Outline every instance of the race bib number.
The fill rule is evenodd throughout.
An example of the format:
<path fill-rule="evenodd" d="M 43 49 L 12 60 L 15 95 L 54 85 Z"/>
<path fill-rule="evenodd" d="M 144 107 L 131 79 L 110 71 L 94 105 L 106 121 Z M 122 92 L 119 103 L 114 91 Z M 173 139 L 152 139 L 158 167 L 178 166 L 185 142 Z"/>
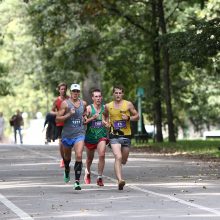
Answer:
<path fill-rule="evenodd" d="M 114 129 L 117 129 L 126 128 L 126 121 L 124 120 L 117 120 L 119 121 L 114 121 Z"/>
<path fill-rule="evenodd" d="M 95 128 L 99 128 L 103 127 L 102 122 L 101 120 L 93 120 L 92 123 L 91 127 Z"/>
<path fill-rule="evenodd" d="M 81 119 L 73 119 L 72 122 L 73 127 L 80 127 L 81 125 Z"/>

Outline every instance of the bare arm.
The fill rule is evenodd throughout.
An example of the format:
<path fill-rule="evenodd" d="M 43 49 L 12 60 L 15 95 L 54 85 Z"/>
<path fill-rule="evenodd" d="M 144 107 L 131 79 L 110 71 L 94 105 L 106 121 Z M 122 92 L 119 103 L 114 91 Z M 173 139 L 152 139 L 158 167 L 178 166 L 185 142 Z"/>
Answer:
<path fill-rule="evenodd" d="M 133 102 L 129 102 L 128 106 L 129 108 L 130 114 L 131 112 L 130 120 L 133 121 L 138 121 L 139 119 L 139 115 L 138 111 L 137 111 L 132 103 Z"/>
<path fill-rule="evenodd" d="M 91 107 L 89 104 L 86 108 L 86 111 L 84 117 L 84 124 L 87 124 L 94 119 L 90 118 L 92 117 L 89 117 L 91 113 Z"/>
<path fill-rule="evenodd" d="M 54 115 L 58 115 L 58 110 L 56 104 L 56 99 L 53 103 L 52 108 L 50 112 L 50 113 Z"/>
<path fill-rule="evenodd" d="M 109 116 L 108 106 L 106 103 L 105 107 L 102 117 L 102 123 L 103 123 L 105 127 L 109 128 L 110 127 Z"/>
<path fill-rule="evenodd" d="M 62 122 L 69 118 L 70 116 L 71 118 L 71 115 L 75 113 L 75 109 L 71 109 L 69 112 L 68 107 L 68 106 L 66 102 L 67 101 L 63 101 L 61 105 L 60 109 L 57 113 L 56 118 L 56 122 Z"/>

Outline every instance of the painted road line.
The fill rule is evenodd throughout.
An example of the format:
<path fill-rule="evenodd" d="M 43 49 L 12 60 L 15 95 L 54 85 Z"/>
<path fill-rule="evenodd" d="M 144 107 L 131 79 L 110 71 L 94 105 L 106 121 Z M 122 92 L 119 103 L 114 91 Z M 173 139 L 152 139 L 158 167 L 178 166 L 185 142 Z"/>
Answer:
<path fill-rule="evenodd" d="M 199 209 L 205 211 L 209 212 L 216 215 L 216 216 L 220 217 L 220 211 L 207 207 L 190 202 L 188 202 L 184 200 L 177 198 L 173 196 L 168 195 L 154 192 L 154 191 L 147 190 L 130 184 L 126 186 L 137 191 L 145 192 L 146 193 L 157 196 L 162 197 L 164 197 L 176 202 Z M 103 175 L 105 177 L 110 180 L 114 182 L 117 182 L 117 180 L 113 178 Z M 91 172 L 95 175 L 98 175 L 98 173 L 93 171 Z"/>
<path fill-rule="evenodd" d="M 22 210 L 15 205 L 5 197 L 1 194 L 0 195 L 0 202 L 1 202 L 6 206 L 18 216 L 21 218 L 19 219 L 26 220 L 34 220 L 34 219 Z"/>
<path fill-rule="evenodd" d="M 139 187 L 133 185 L 129 185 L 128 187 L 135 190 L 151 194 L 152 195 L 158 196 L 160 197 L 164 197 L 176 202 L 189 206 L 205 211 L 209 212 L 216 215 L 216 216 L 220 217 L 220 211 L 210 208 L 200 205 L 190 202 L 177 198 L 173 196 L 168 195 L 154 192 L 149 190 L 143 189 Z"/>
<path fill-rule="evenodd" d="M 216 215 L 216 216 L 220 217 L 220 211 L 207 207 L 190 202 L 188 202 L 184 200 L 177 198 L 176 197 L 164 194 L 158 193 L 148 190 L 132 185 L 129 184 L 127 187 L 128 187 L 135 190 L 151 194 L 152 195 L 158 196 L 160 197 L 164 197 L 176 202 L 199 209 L 205 211 L 209 212 Z M 117 180 L 113 178 L 103 175 L 105 177 L 113 182 L 116 182 Z M 36 150 L 30 150 L 29 148 L 29 151 L 33 151 L 31 152 L 37 154 L 41 155 L 41 153 L 34 151 Z M 53 159 L 57 161 L 57 158 L 47 155 L 47 157 Z M 92 172 L 93 174 L 98 175 L 98 173 L 93 171 Z M 27 150 L 26 148 L 20 147 L 21 148 Z"/>

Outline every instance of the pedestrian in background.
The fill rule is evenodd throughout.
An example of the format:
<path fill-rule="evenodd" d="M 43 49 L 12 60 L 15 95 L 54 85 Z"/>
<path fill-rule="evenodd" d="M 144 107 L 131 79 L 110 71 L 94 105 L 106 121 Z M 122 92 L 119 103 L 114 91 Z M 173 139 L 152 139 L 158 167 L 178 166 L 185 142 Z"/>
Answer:
<path fill-rule="evenodd" d="M 18 132 L 20 140 L 20 143 L 23 144 L 23 139 L 22 134 L 21 130 L 22 132 L 22 127 L 24 124 L 23 118 L 20 111 L 21 110 L 17 110 L 15 115 L 12 116 L 10 120 L 10 124 L 13 126 L 14 134 L 14 143 L 17 143 L 17 132 Z"/>
<path fill-rule="evenodd" d="M 0 142 L 3 142 L 4 132 L 5 121 L 3 115 L 2 111 L 1 113 L 0 111 Z"/>

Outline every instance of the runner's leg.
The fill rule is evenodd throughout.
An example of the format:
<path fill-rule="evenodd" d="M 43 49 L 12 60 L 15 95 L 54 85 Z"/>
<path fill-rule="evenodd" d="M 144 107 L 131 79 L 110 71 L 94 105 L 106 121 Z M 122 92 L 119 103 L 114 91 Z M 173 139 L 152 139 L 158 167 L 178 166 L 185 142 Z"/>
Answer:
<path fill-rule="evenodd" d="M 98 165 L 98 175 L 101 176 L 102 176 L 104 170 L 105 162 L 105 157 L 106 145 L 106 141 L 103 141 L 99 142 L 97 146 L 97 150 L 99 158 Z"/>
<path fill-rule="evenodd" d="M 122 178 L 122 167 L 121 162 L 122 164 L 122 159 L 121 144 L 111 144 L 112 151 L 115 158 L 114 168 L 116 177 L 119 182 Z"/>

